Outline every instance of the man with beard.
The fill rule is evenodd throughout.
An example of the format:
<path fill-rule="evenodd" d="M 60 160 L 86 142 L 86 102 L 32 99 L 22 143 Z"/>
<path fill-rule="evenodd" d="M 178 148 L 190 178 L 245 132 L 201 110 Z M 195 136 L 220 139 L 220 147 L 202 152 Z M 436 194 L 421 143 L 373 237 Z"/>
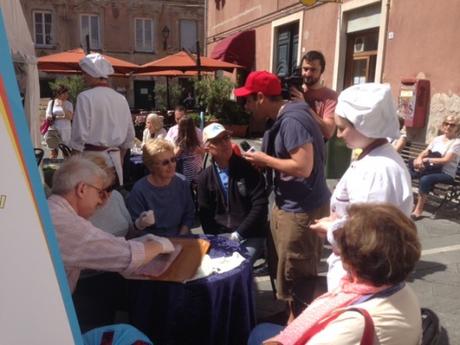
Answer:
<path fill-rule="evenodd" d="M 292 98 L 300 100 L 305 100 L 310 106 L 312 110 L 311 112 L 319 125 L 323 136 L 326 141 L 334 135 L 335 129 L 334 115 L 337 102 L 338 94 L 333 90 L 323 86 L 321 80 L 321 76 L 325 69 L 325 59 L 323 53 L 313 50 L 306 53 L 303 57 L 301 63 L 301 71 L 303 79 L 303 92 L 292 88 L 291 93 Z"/>

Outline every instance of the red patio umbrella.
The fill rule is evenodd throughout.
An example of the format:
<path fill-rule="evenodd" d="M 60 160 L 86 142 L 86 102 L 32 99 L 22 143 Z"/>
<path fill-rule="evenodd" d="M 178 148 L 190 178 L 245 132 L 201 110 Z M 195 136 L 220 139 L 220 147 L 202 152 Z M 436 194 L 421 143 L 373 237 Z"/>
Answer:
<path fill-rule="evenodd" d="M 170 55 L 160 59 L 152 61 L 141 66 L 139 71 L 140 73 L 169 70 L 190 71 L 206 71 L 211 72 L 219 70 L 223 70 L 231 72 L 236 68 L 243 68 L 242 66 L 210 58 L 204 56 L 200 56 L 200 64 L 197 63 L 197 58 L 195 54 L 190 54 L 184 51 L 183 51 Z"/>
<path fill-rule="evenodd" d="M 86 54 L 84 50 L 80 48 L 59 53 L 43 56 L 38 58 L 38 69 L 41 71 L 53 73 L 76 73 L 80 71 L 79 62 Z M 139 65 L 103 54 L 103 55 L 112 65 L 116 74 L 124 74 L 136 71 L 139 67 Z"/>

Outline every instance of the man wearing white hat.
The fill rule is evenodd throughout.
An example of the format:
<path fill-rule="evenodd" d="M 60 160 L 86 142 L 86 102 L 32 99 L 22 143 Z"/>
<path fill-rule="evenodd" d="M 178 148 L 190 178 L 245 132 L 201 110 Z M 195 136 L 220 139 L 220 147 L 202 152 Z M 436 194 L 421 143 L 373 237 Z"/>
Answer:
<path fill-rule="evenodd" d="M 367 83 L 353 86 L 345 90 L 340 94 L 336 110 L 335 120 L 337 127 L 337 137 L 342 139 L 349 148 L 353 149 L 360 148 L 362 152 L 343 175 L 336 187 L 331 198 L 331 216 L 322 219 L 316 224 L 310 227 L 324 237 L 327 230 L 327 239 L 334 246 L 334 231 L 339 229 L 346 219 L 348 206 L 353 203 L 378 202 L 393 204 L 409 217 L 413 204 L 413 200 L 410 175 L 404 162 L 386 138 L 395 138 L 399 136 L 399 123 L 391 95 L 391 90 L 388 84 Z M 341 279 L 345 274 L 339 256 L 333 253 L 328 259 L 329 268 L 328 277 L 328 291 L 332 290 L 339 285 Z"/>
<path fill-rule="evenodd" d="M 90 53 L 79 62 L 86 83 L 91 89 L 81 92 L 78 96 L 73 120 L 71 141 L 70 145 L 74 151 L 100 151 L 110 155 L 118 175 L 119 183 L 123 185 L 122 162 L 126 151 L 132 146 L 135 134 L 132 118 L 128 103 L 125 97 L 109 87 L 108 78 L 114 71 L 112 66 L 100 53 Z"/>
<path fill-rule="evenodd" d="M 265 185 L 265 180 L 261 173 L 257 170 L 245 159 L 235 154 L 232 149 L 231 134 L 220 123 L 213 123 L 203 128 L 203 138 L 205 145 L 205 150 L 212 156 L 212 164 L 198 175 L 198 194 L 199 214 L 203 229 L 205 233 L 220 234 L 229 234 L 230 238 L 238 242 L 247 249 L 252 261 L 256 261 L 264 247 L 265 240 L 268 230 L 268 200 Z"/>

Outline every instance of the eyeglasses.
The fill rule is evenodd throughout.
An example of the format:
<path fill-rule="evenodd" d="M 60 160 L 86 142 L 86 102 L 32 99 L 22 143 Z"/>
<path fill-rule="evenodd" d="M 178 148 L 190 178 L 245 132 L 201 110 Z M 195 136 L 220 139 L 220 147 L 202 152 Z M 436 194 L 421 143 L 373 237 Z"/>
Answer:
<path fill-rule="evenodd" d="M 458 125 L 455 123 L 443 122 L 443 125 L 449 127 L 455 127 Z"/>
<path fill-rule="evenodd" d="M 231 139 L 231 135 L 229 134 L 225 134 L 225 135 L 215 138 L 209 140 L 209 144 L 216 145 L 218 145 L 228 141 Z"/>
<path fill-rule="evenodd" d="M 156 164 L 163 166 L 167 166 L 169 164 L 176 164 L 176 157 L 171 157 L 170 159 L 166 159 L 159 162 L 156 162 Z"/>
<path fill-rule="evenodd" d="M 88 186 L 92 188 L 93 188 L 98 191 L 99 195 L 100 198 L 102 199 L 106 198 L 108 190 L 100 188 L 88 183 L 84 183 Z"/>

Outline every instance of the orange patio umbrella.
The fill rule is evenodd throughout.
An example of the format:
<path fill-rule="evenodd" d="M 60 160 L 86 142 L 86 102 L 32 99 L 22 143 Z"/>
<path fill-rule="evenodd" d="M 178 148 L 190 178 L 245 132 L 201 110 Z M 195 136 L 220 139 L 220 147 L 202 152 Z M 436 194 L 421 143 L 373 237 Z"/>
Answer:
<path fill-rule="evenodd" d="M 80 71 L 79 62 L 86 54 L 84 50 L 80 48 L 59 53 L 43 56 L 38 58 L 38 69 L 41 71 L 53 73 L 77 73 Z M 139 65 L 103 54 L 103 55 L 112 65 L 116 74 L 126 74 L 138 70 Z"/>
<path fill-rule="evenodd" d="M 172 77 L 194 77 L 198 76 L 198 71 L 190 71 L 170 70 L 160 70 L 162 71 L 144 72 L 135 73 L 134 76 L 138 76 L 161 77 L 166 77 L 166 92 L 167 104 L 168 110 L 170 107 L 170 102 L 169 83 L 169 79 Z"/>
<path fill-rule="evenodd" d="M 160 77 L 194 77 L 198 75 L 198 71 L 190 71 L 170 70 L 161 70 L 163 71 L 144 72 L 140 72 L 134 73 L 134 76 L 141 76 Z"/>
<path fill-rule="evenodd" d="M 243 68 L 242 66 L 210 58 L 204 56 L 200 56 L 199 63 L 196 55 L 183 51 L 170 55 L 160 59 L 152 61 L 141 66 L 139 72 L 142 73 L 168 70 L 191 71 L 206 71 L 211 72 L 219 70 L 223 70 L 231 72 L 236 68 Z"/>

